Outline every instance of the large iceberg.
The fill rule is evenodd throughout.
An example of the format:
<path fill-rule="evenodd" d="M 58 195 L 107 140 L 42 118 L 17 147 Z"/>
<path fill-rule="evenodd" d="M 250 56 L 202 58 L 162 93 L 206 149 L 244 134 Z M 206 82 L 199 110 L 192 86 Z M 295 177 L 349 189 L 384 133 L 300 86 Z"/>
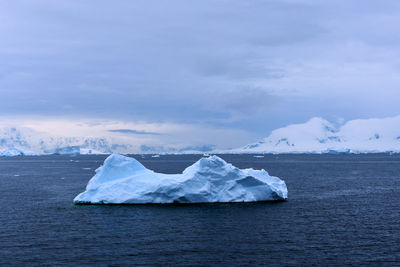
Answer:
<path fill-rule="evenodd" d="M 202 158 L 179 174 L 167 174 L 157 173 L 146 168 L 134 158 L 113 154 L 106 159 L 103 166 L 96 170 L 96 174 L 87 184 L 86 191 L 75 197 L 74 203 L 79 204 L 135 204 L 158 203 L 196 203 L 219 202 L 239 202 L 272 201 L 287 200 L 287 188 L 285 182 L 278 178 L 270 176 L 265 170 L 239 169 L 216 156 Z"/>

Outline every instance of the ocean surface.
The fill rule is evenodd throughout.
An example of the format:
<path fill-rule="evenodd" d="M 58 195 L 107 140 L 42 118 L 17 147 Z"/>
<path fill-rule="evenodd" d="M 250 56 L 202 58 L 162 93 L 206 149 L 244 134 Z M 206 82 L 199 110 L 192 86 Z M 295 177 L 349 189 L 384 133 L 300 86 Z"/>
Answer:
<path fill-rule="evenodd" d="M 186 206 L 166 205 L 77 206 L 72 203 L 73 198 L 84 189 L 88 181 L 104 160 L 106 156 L 51 156 L 0 158 L 0 266 L 50 266 L 63 265 L 76 266 L 95 265 L 99 266 L 120 265 L 222 265 L 226 266 L 249 265 L 285 266 L 336 265 L 391 266 L 400 265 L 400 155 L 372 154 L 366 155 L 267 155 L 263 158 L 256 158 L 251 155 L 220 155 L 227 161 L 241 168 L 265 168 L 270 174 L 286 180 L 290 197 L 287 202 L 273 203 L 208 204 Z M 173 173 L 181 172 L 201 157 L 193 155 L 168 155 L 155 158 L 148 156 L 132 155 L 149 168 L 158 172 Z"/>

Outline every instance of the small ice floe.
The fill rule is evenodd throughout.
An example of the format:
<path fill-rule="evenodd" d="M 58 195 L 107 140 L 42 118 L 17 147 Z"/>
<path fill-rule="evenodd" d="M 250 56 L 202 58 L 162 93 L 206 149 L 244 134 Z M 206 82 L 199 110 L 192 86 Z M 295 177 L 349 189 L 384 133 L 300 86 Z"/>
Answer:
<path fill-rule="evenodd" d="M 153 158 L 159 158 L 161 156 L 159 154 L 155 154 L 155 155 L 150 156 Z"/>
<path fill-rule="evenodd" d="M 252 157 L 257 158 L 264 158 L 264 155 L 255 155 Z"/>

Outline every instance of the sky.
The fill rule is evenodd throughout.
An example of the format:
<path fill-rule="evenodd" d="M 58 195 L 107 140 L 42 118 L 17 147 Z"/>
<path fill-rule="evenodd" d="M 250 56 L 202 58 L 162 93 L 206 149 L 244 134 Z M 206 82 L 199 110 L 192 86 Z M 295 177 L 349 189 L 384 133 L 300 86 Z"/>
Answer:
<path fill-rule="evenodd" d="M 65 135 L 90 134 L 135 136 L 137 142 L 148 145 L 167 146 L 211 145 L 220 148 L 238 147 L 265 137 L 273 129 L 293 123 L 300 123 L 317 116 L 336 122 L 359 118 L 384 117 L 400 115 L 400 26 L 400 1 L 328 0 L 276 0 L 271 1 L 213 0 L 192 1 L 188 0 L 118 0 L 114 1 L 96 0 L 25 0 L 0 1 L 0 125 L 31 126 L 39 130 L 61 132 Z"/>

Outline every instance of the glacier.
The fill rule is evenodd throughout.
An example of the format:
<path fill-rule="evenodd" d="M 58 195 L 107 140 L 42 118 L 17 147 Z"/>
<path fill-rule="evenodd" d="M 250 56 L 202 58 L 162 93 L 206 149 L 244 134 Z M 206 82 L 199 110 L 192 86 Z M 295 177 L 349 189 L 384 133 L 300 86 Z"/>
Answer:
<path fill-rule="evenodd" d="M 17 156 L 35 156 L 39 155 L 35 152 L 20 148 L 13 147 L 9 147 L 11 148 L 8 148 L 0 150 L 0 156 L 10 157 Z"/>
<path fill-rule="evenodd" d="M 311 119 L 305 123 L 298 124 L 294 124 L 272 131 L 269 136 L 256 143 L 250 144 L 243 147 L 226 151 L 228 153 L 316 153 L 384 153 L 389 152 L 400 153 L 400 116 L 395 117 L 374 119 L 363 119 L 351 120 L 341 125 L 337 126 L 323 118 L 317 117 Z"/>
<path fill-rule="evenodd" d="M 79 155 L 80 153 L 80 147 L 78 146 L 69 146 L 65 147 L 60 147 L 50 150 L 43 151 L 47 154 L 64 155 Z"/>
<path fill-rule="evenodd" d="M 110 153 L 105 153 L 94 149 L 82 148 L 79 146 L 68 146 L 66 147 L 61 147 L 51 150 L 49 150 L 45 151 L 45 154 L 66 155 L 95 155 L 112 154 Z"/>
<path fill-rule="evenodd" d="M 117 154 L 111 154 L 104 162 L 103 166 L 97 169 L 95 176 L 90 179 L 84 192 L 77 195 L 73 201 L 76 204 L 119 204 L 182 203 L 238 202 L 273 201 L 282 201 L 287 199 L 287 188 L 284 181 L 276 177 L 270 176 L 265 170 L 243 169 L 238 169 L 217 156 L 204 157 L 185 169 L 181 174 L 169 174 L 157 173 L 148 169 L 135 159 Z"/>

